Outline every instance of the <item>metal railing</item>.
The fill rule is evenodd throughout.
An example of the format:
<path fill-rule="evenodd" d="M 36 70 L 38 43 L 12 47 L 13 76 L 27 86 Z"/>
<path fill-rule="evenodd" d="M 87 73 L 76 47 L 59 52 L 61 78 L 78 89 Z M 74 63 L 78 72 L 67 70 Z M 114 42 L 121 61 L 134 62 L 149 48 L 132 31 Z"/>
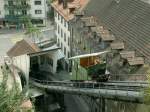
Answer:
<path fill-rule="evenodd" d="M 133 81 L 129 82 L 125 81 L 127 82 L 119 81 L 121 82 L 99 82 L 101 83 L 93 82 L 80 82 L 62 81 L 51 81 L 41 80 L 30 78 L 30 84 L 31 84 L 35 86 L 40 88 L 44 88 L 49 90 L 53 92 L 58 92 L 70 94 L 81 95 L 87 95 L 95 97 L 103 97 L 108 99 L 112 99 L 126 101 L 134 102 L 139 103 L 143 103 L 144 101 L 144 93 L 143 91 L 147 88 L 149 84 L 146 82 L 137 82 Z"/>
<path fill-rule="evenodd" d="M 54 81 L 40 80 L 32 78 L 30 78 L 31 83 L 33 81 L 37 83 L 39 83 L 43 85 L 56 86 L 69 87 L 76 88 L 80 88 L 95 89 L 104 89 L 117 90 L 132 91 L 140 91 L 148 87 L 149 85 L 149 83 L 148 82 L 140 81 L 117 81 L 101 82 L 79 82 L 63 81 Z"/>

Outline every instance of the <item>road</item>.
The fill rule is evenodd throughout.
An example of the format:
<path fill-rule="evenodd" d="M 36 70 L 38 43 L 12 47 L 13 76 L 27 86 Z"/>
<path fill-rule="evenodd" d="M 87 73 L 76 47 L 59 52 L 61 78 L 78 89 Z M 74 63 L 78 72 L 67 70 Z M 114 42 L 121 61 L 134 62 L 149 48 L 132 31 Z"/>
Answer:
<path fill-rule="evenodd" d="M 65 100 L 65 102 L 67 109 L 66 107 L 66 112 L 89 112 L 89 110 L 87 106 L 88 105 L 84 103 L 86 102 L 82 101 L 84 100 L 75 95 L 66 95 L 64 96 Z"/>
<path fill-rule="evenodd" d="M 7 51 L 8 51 L 14 44 L 12 40 L 14 36 L 15 38 L 15 35 L 13 34 L 0 34 L 0 56 L 5 56 Z"/>

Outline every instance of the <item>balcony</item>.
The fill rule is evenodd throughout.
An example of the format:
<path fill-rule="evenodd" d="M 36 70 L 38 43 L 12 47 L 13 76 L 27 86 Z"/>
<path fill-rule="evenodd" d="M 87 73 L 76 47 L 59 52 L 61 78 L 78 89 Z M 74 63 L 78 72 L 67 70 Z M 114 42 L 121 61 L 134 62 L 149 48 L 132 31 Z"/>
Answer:
<path fill-rule="evenodd" d="M 22 4 L 10 5 L 6 4 L 4 5 L 5 9 L 11 9 L 16 10 L 29 9 L 31 8 L 29 4 Z"/>
<path fill-rule="evenodd" d="M 17 7 L 15 5 L 11 5 L 5 4 L 4 7 L 6 9 L 15 9 Z"/>
<path fill-rule="evenodd" d="M 14 22 L 18 21 L 18 16 L 14 15 L 5 15 L 5 19 L 8 21 L 10 21 Z"/>
<path fill-rule="evenodd" d="M 13 22 L 22 21 L 24 21 L 26 17 L 27 18 L 31 16 L 29 15 L 24 15 L 20 14 L 22 15 L 5 15 L 5 20 Z"/>

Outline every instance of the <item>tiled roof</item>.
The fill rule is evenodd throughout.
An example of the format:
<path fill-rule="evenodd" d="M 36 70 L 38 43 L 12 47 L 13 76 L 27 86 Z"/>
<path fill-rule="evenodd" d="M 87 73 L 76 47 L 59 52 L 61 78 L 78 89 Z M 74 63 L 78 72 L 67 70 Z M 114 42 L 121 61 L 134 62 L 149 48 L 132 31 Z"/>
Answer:
<path fill-rule="evenodd" d="M 8 56 L 13 57 L 21 55 L 30 53 L 39 52 L 40 50 L 37 45 L 33 43 L 28 40 L 22 39 L 24 40 L 22 40 L 18 42 L 7 52 Z"/>
<path fill-rule="evenodd" d="M 111 43 L 111 47 L 114 51 L 114 48 L 116 50 L 120 50 L 126 48 L 124 46 L 124 42 L 118 41 L 117 42 L 113 42 Z"/>
<path fill-rule="evenodd" d="M 71 0 L 71 1 L 67 3 L 67 8 L 64 9 L 63 7 L 63 3 L 59 4 L 58 1 L 59 0 L 55 0 L 51 5 L 61 16 L 63 16 L 66 21 L 72 20 L 74 17 L 74 13 L 76 12 L 70 13 L 69 9 L 71 8 L 75 8 L 75 11 L 82 11 L 82 10 L 86 5 L 89 1 L 90 0 Z"/>
<path fill-rule="evenodd" d="M 135 52 L 138 53 L 144 56 L 150 63 L 150 4 L 144 2 L 140 0 L 120 0 L 120 2 L 118 3 L 114 0 L 91 0 L 85 8 L 86 16 L 93 16 L 97 18 L 104 26 L 105 27 L 114 35 L 117 40 L 121 40 L 127 44 L 125 45 L 132 48 L 137 51 Z"/>
<path fill-rule="evenodd" d="M 135 51 L 124 51 L 120 52 L 121 57 L 125 59 L 130 58 L 134 58 L 135 56 Z"/>
<path fill-rule="evenodd" d="M 143 65 L 144 63 L 144 58 L 142 57 L 135 57 L 133 58 L 129 58 L 127 59 L 130 66 L 131 65 Z"/>

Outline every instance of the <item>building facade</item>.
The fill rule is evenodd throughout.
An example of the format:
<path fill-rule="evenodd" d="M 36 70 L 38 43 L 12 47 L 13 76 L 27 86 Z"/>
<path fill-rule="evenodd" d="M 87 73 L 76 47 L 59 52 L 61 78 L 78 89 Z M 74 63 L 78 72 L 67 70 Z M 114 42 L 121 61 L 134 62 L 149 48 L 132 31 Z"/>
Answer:
<path fill-rule="evenodd" d="M 0 26 L 2 27 L 6 26 L 11 27 L 22 26 L 23 17 L 30 16 L 32 20 L 32 23 L 41 26 L 39 25 L 45 26 L 46 24 L 46 20 L 47 16 L 46 7 L 47 7 L 46 0 L 1 0 L 0 11 Z"/>
<path fill-rule="evenodd" d="M 29 5 L 30 3 L 31 8 L 29 12 L 31 16 L 32 20 L 33 23 L 36 24 L 46 25 L 47 13 L 47 8 L 46 10 L 47 6 L 46 0 L 30 0 Z"/>
<path fill-rule="evenodd" d="M 57 12 L 55 12 L 55 20 L 56 28 L 55 33 L 57 40 L 57 44 L 60 48 L 61 46 L 62 51 L 67 59 L 68 58 L 69 58 L 71 54 L 71 48 L 70 44 L 71 38 L 71 31 L 69 26 L 69 22 L 64 19 L 63 16 L 62 16 Z"/>
<path fill-rule="evenodd" d="M 76 13 L 78 10 L 82 10 L 83 6 L 84 7 L 88 0 L 56 0 L 52 2 L 51 6 L 53 7 L 54 11 L 55 27 L 56 25 L 55 29 L 55 33 L 57 42 L 57 44 L 61 49 L 63 53 L 64 54 L 66 59 L 72 56 L 72 39 L 73 35 L 72 32 L 73 26 L 72 28 L 71 22 L 74 18 Z M 66 60 L 66 65 L 65 63 L 66 67 L 64 68 L 68 68 L 69 62 L 70 61 Z"/>
<path fill-rule="evenodd" d="M 1 0 L 0 9 L 0 28 L 4 27 L 3 26 L 4 16 L 5 12 L 4 7 L 4 0 Z"/>

